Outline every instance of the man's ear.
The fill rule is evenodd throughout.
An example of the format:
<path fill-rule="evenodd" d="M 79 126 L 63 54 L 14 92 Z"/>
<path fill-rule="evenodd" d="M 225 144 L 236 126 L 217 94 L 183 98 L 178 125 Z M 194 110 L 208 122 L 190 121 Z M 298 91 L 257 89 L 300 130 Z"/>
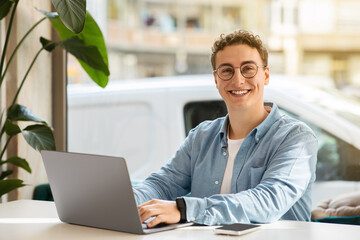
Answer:
<path fill-rule="evenodd" d="M 268 65 L 265 69 L 264 74 L 265 74 L 265 78 L 264 85 L 268 85 L 269 83 L 269 78 L 270 78 L 269 74 L 270 76 L 269 72 L 269 68 Z"/>
<path fill-rule="evenodd" d="M 216 86 L 217 88 L 217 80 L 215 72 L 213 72 L 213 75 Z"/>

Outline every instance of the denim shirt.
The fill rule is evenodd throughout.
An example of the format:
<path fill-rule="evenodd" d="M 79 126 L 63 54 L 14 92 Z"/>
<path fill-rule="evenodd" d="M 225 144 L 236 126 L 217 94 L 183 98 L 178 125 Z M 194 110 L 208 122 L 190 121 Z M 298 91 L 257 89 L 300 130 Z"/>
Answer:
<path fill-rule="evenodd" d="M 281 115 L 276 104 L 272 103 L 264 103 L 272 108 L 270 113 L 264 121 L 247 135 L 236 156 L 233 171 L 230 194 L 219 194 L 228 156 L 227 143 L 228 116 L 211 121 L 205 121 L 193 129 L 170 161 L 156 173 L 151 174 L 143 183 L 134 187 L 135 198 L 138 204 L 154 199 L 173 200 L 181 196 L 185 196 L 187 221 L 208 225 L 237 223 L 269 223 L 280 219 L 285 220 L 294 220 L 309 221 L 311 210 L 311 187 L 315 179 L 315 169 L 317 158 L 317 140 L 311 129 L 305 124 L 286 115 Z"/>

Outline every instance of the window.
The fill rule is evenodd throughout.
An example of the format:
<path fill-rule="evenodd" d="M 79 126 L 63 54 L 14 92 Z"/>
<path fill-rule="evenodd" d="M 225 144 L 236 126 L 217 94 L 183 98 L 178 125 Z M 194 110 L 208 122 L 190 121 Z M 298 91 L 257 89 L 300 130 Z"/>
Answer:
<path fill-rule="evenodd" d="M 227 112 L 226 106 L 224 102 L 220 100 L 216 101 L 205 101 L 191 102 L 187 103 L 184 107 L 184 119 L 186 136 L 187 136 L 190 130 L 195 127 L 200 123 L 206 120 L 213 120 L 219 117 L 226 116 Z"/>

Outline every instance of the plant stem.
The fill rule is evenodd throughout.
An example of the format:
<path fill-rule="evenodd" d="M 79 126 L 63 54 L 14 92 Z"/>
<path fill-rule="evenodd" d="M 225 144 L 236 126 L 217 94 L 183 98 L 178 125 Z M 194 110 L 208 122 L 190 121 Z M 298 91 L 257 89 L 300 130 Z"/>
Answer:
<path fill-rule="evenodd" d="M 0 134 L 0 138 L 1 140 L 3 133 L 4 135 L 5 129 L 5 124 L 4 124 L 1 130 Z M 1 157 L 0 159 L 1 161 Z"/>
<path fill-rule="evenodd" d="M 7 71 L 12 60 L 15 55 L 15 54 L 22 43 L 26 38 L 33 30 L 34 29 L 43 21 L 48 17 L 44 17 L 41 19 L 31 27 L 19 42 L 17 45 L 8 61 L 5 69 L 1 76 L 0 83 L 0 88 L 1 90 L 1 86 L 4 79 Z"/>
<path fill-rule="evenodd" d="M 11 105 L 14 105 L 15 104 L 19 94 L 28 75 L 35 62 L 37 58 L 41 52 L 43 49 L 44 51 L 44 47 L 42 47 L 37 53 L 34 58 L 25 75 L 19 87 L 15 96 Z"/>
<path fill-rule="evenodd" d="M 0 76 L 2 76 L 2 71 L 5 60 L 6 50 L 7 52 L 7 47 L 9 40 L 13 22 L 16 10 L 18 4 L 18 0 L 14 2 L 16 3 L 15 4 L 13 8 L 10 20 L 8 27 L 6 38 L 4 45 L 4 46 L 1 58 L 0 65 Z M 2 83 L 2 79 L 0 82 L 0 87 Z"/>
<path fill-rule="evenodd" d="M 0 134 L 0 141 L 2 138 L 3 133 L 4 135 L 5 129 L 5 121 L 4 124 L 1 129 Z M 2 123 L 2 119 L 5 113 L 5 109 L 2 113 L 2 114 L 0 118 L 0 127 Z M 1 166 L 0 168 L 0 174 L 2 171 Z M 2 161 L 0 157 L 0 163 Z M 1 144 L 0 146 L 1 148 Z"/>
<path fill-rule="evenodd" d="M 0 161 L 3 161 L 1 160 L 3 156 L 5 153 L 7 147 L 11 140 L 13 136 L 10 136 L 7 140 L 7 141 L 0 155 Z"/>

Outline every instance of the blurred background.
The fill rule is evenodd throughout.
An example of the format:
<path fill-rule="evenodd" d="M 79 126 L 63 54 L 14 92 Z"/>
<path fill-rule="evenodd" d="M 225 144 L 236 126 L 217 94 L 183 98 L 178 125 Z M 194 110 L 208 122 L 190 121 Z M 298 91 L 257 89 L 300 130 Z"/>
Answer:
<path fill-rule="evenodd" d="M 87 0 L 87 7 L 101 28 L 107 45 L 110 71 L 110 82 L 105 89 L 96 86 L 83 71 L 75 59 L 68 55 L 67 64 L 68 68 L 66 150 L 72 152 L 78 152 L 125 157 L 133 183 L 141 181 L 168 161 L 180 146 L 189 130 L 205 119 L 212 119 L 225 115 L 227 110 L 214 85 L 210 58 L 212 43 L 223 33 L 229 33 L 239 29 L 245 29 L 259 35 L 269 50 L 270 83 L 265 89 L 265 100 L 276 102 L 282 112 L 303 121 L 313 129 L 319 140 L 318 159 L 316 172 L 317 180 L 313 185 L 312 192 L 313 208 L 320 201 L 345 193 L 360 191 L 360 8 L 360 0 L 144 0 Z"/>
<path fill-rule="evenodd" d="M 221 33 L 228 33 L 238 29 L 245 29 L 260 35 L 267 46 L 269 51 L 269 64 L 271 73 L 283 74 L 289 76 L 304 75 L 319 76 L 322 82 L 312 84 L 318 84 L 325 88 L 335 88 L 360 101 L 360 31 L 360 0 L 254 0 L 250 1 L 238 0 L 88 0 L 88 9 L 99 24 L 105 38 L 109 54 L 110 74 L 110 81 L 119 81 L 123 80 L 163 76 L 198 74 L 211 74 L 210 56 L 212 43 Z M 91 82 L 85 72 L 83 72 L 76 61 L 68 56 L 68 83 L 78 84 Z"/>

